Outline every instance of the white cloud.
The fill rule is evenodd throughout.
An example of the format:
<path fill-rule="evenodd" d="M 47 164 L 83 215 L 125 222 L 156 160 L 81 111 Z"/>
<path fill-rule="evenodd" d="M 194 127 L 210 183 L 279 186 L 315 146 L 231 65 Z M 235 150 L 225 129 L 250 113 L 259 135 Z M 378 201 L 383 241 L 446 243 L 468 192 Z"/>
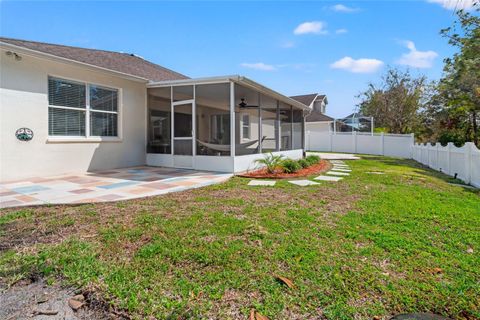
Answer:
<path fill-rule="evenodd" d="M 367 58 L 355 59 L 347 56 L 331 64 L 330 67 L 336 69 L 341 69 L 349 71 L 355 73 L 372 73 L 376 71 L 384 65 L 383 61 L 376 59 L 369 59 Z"/>
<path fill-rule="evenodd" d="M 340 28 L 342 29 L 338 29 L 334 32 L 337 34 L 344 34 L 348 32 L 348 30 L 344 28 Z"/>
<path fill-rule="evenodd" d="M 350 13 L 355 12 L 359 10 L 358 8 L 349 7 L 342 4 L 337 4 L 331 7 L 331 8 L 333 11 L 345 13 Z"/>
<path fill-rule="evenodd" d="M 403 54 L 397 62 L 399 64 L 417 68 L 428 68 L 432 67 L 433 61 L 439 55 L 434 51 L 418 51 L 415 46 L 414 42 L 410 41 L 405 41 L 404 43 L 406 47 L 410 50 L 408 53 Z"/>
<path fill-rule="evenodd" d="M 442 5 L 445 9 L 454 10 L 459 10 L 461 9 L 468 10 L 473 8 L 474 4 L 474 3 L 479 0 L 426 0 L 431 3 L 436 3 Z"/>
<path fill-rule="evenodd" d="M 281 46 L 283 48 L 291 48 L 295 47 L 295 42 L 291 41 L 286 41 L 282 43 Z"/>
<path fill-rule="evenodd" d="M 278 69 L 275 66 L 263 63 L 264 62 L 258 62 L 256 63 L 242 63 L 241 66 L 247 68 L 256 70 L 267 71 L 274 71 Z"/>
<path fill-rule="evenodd" d="M 326 25 L 324 22 L 318 21 L 312 21 L 310 22 L 306 22 L 302 23 L 295 28 L 294 33 L 295 35 L 310 34 L 308 33 L 317 34 L 326 34 L 327 32 L 325 29 Z"/>

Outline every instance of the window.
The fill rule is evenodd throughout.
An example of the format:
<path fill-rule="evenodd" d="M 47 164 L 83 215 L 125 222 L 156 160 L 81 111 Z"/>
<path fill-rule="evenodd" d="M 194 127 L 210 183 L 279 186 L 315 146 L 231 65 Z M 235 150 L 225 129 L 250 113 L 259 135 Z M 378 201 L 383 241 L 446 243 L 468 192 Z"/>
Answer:
<path fill-rule="evenodd" d="M 243 114 L 242 117 L 242 138 L 245 139 L 250 139 L 250 119 L 249 114 Z"/>
<path fill-rule="evenodd" d="M 48 82 L 49 114 L 49 136 L 56 136 L 88 137 L 92 136 L 99 137 L 118 137 L 118 90 L 67 80 L 49 77 Z"/>

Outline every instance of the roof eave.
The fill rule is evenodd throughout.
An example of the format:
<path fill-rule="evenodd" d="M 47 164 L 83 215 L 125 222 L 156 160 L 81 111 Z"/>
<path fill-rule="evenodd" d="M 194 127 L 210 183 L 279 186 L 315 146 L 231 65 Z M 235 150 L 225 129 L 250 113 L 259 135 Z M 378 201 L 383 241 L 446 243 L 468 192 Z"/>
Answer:
<path fill-rule="evenodd" d="M 39 58 L 43 58 L 66 63 L 80 66 L 95 70 L 96 71 L 101 71 L 115 75 L 126 79 L 144 83 L 148 83 L 149 79 L 133 75 L 94 65 L 75 60 L 70 59 L 47 53 L 40 51 L 27 48 L 0 41 L 0 47 L 10 50 L 14 50 L 25 55 L 34 57 Z"/>
<path fill-rule="evenodd" d="M 233 82 L 241 84 L 256 90 L 262 93 L 267 94 L 281 101 L 291 105 L 299 109 L 310 111 L 310 107 L 303 104 L 295 100 L 269 88 L 264 86 L 259 83 L 252 80 L 246 77 L 238 75 L 229 75 L 227 76 L 208 77 L 202 78 L 184 79 L 167 81 L 151 82 L 147 84 L 147 88 L 152 88 L 165 86 L 178 85 L 210 84 L 215 83 L 220 83 Z"/>

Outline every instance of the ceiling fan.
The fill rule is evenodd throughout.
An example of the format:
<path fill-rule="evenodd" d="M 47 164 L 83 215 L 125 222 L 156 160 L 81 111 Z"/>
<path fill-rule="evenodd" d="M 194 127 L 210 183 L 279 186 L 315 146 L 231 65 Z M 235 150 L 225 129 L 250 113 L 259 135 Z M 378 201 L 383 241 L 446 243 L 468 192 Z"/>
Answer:
<path fill-rule="evenodd" d="M 241 102 L 238 105 L 239 107 L 243 109 L 252 108 L 257 108 L 260 106 L 252 105 L 248 105 L 245 98 L 241 98 Z"/>

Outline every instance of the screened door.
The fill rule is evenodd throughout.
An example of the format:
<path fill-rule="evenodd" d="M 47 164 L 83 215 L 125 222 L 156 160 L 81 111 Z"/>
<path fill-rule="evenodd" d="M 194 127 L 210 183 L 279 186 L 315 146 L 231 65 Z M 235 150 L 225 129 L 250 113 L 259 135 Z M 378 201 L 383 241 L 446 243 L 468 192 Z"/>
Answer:
<path fill-rule="evenodd" d="M 193 103 L 179 103 L 181 104 L 174 103 L 173 110 L 174 108 L 173 121 L 173 147 L 174 163 L 176 167 L 183 167 L 188 168 L 192 167 L 193 163 L 192 159 L 194 142 L 193 139 L 194 135 L 193 128 Z"/>

